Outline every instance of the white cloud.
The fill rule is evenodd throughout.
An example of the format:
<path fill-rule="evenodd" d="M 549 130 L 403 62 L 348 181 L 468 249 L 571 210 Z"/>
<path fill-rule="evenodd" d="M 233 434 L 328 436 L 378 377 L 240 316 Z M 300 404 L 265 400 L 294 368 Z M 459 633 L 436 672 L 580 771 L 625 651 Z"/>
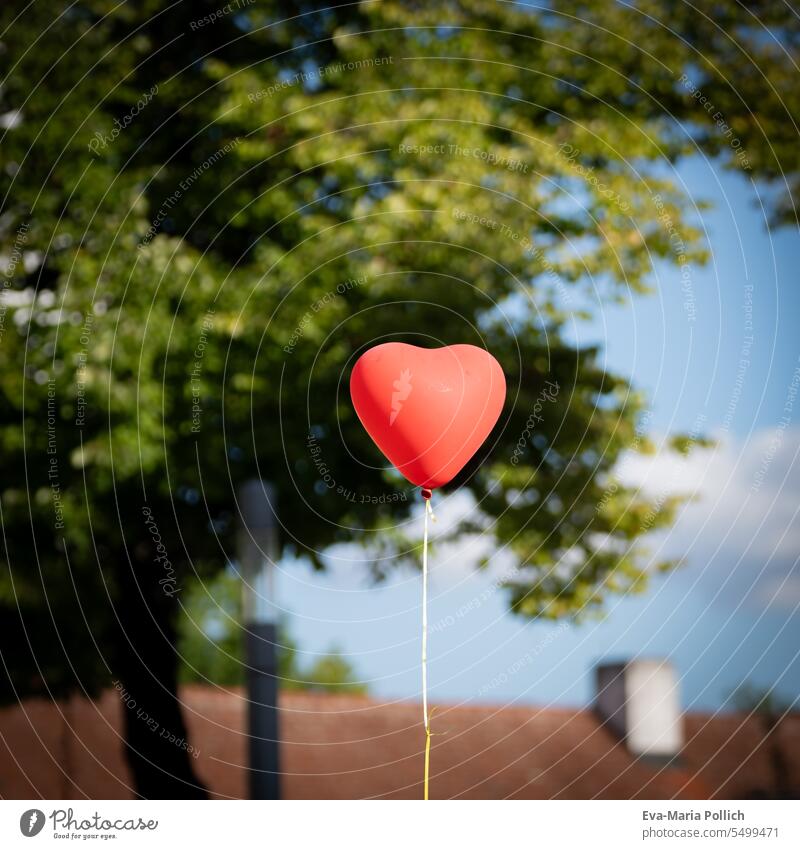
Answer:
<path fill-rule="evenodd" d="M 625 483 L 640 486 L 651 498 L 680 492 L 694 496 L 694 501 L 685 507 L 675 525 L 657 537 L 665 554 L 685 556 L 692 576 L 710 593 L 730 601 L 745 598 L 750 605 L 794 610 L 800 602 L 800 571 L 798 565 L 800 546 L 800 427 L 778 427 L 757 432 L 742 444 L 725 435 L 716 435 L 717 446 L 710 450 L 695 450 L 687 457 L 666 450 L 652 456 L 632 456 L 623 463 Z"/>

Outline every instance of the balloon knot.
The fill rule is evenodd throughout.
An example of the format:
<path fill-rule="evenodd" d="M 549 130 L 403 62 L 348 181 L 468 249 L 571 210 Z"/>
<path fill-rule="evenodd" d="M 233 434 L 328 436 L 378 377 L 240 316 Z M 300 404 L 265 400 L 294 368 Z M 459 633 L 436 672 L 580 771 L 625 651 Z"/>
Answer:
<path fill-rule="evenodd" d="M 426 500 L 430 500 L 432 496 L 432 493 L 430 489 L 424 488 L 421 491 L 422 498 Z"/>

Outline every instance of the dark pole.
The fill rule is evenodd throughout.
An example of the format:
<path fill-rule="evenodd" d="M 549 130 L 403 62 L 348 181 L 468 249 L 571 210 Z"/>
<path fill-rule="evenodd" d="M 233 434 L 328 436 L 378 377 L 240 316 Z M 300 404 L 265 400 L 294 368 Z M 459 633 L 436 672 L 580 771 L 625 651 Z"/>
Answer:
<path fill-rule="evenodd" d="M 277 702 L 276 631 L 274 623 L 246 623 L 246 645 L 249 734 L 249 782 L 251 799 L 280 799 L 279 734 Z"/>
<path fill-rule="evenodd" d="M 279 745 L 276 609 L 273 594 L 273 566 L 279 550 L 274 488 L 266 482 L 255 479 L 242 484 L 238 492 L 241 523 L 238 546 L 244 598 L 245 654 L 247 669 L 248 726 L 249 742 L 249 787 L 251 799 L 281 799 Z"/>

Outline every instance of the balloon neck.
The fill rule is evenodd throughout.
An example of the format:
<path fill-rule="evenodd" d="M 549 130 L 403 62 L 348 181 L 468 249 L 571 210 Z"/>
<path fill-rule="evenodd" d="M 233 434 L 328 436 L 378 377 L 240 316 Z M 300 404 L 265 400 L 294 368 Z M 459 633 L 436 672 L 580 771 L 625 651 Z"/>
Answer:
<path fill-rule="evenodd" d="M 422 498 L 426 500 L 430 500 L 432 496 L 432 493 L 430 489 L 424 488 L 421 491 Z"/>

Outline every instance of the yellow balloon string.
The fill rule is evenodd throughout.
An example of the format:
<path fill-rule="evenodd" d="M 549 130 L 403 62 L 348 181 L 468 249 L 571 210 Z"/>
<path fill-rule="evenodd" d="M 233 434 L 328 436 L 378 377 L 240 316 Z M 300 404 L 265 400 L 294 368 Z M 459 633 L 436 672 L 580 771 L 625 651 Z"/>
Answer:
<path fill-rule="evenodd" d="M 431 506 L 429 492 L 423 491 L 423 496 L 426 502 L 424 521 L 423 548 L 423 575 L 422 598 L 422 683 L 423 715 L 426 738 L 425 747 L 424 772 L 424 801 L 429 799 L 429 776 L 431 733 L 427 694 L 427 634 L 428 626 L 427 603 L 428 565 L 427 559 L 428 539 L 428 515 L 434 523 L 436 519 Z"/>

